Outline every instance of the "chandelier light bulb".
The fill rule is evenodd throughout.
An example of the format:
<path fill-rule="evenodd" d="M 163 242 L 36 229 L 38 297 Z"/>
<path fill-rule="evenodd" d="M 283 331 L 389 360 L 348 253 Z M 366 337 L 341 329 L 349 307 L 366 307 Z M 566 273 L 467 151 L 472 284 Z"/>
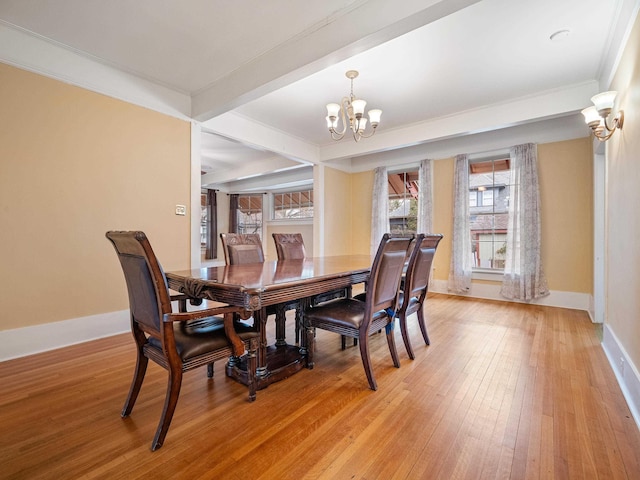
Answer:
<path fill-rule="evenodd" d="M 591 100 L 594 104 L 595 107 L 598 112 L 604 112 L 602 111 L 610 112 L 613 108 L 617 92 L 613 91 L 608 91 L 606 92 L 600 93 L 592 97 Z"/>
<path fill-rule="evenodd" d="M 585 117 L 585 121 L 587 124 L 591 124 L 593 122 L 597 122 L 599 123 L 601 119 L 595 106 L 591 106 L 582 110 L 581 112 L 584 116 Z"/>
<path fill-rule="evenodd" d="M 380 121 L 380 116 L 381 118 L 382 111 L 378 109 L 373 109 L 368 112 L 369 118 L 369 120 L 373 128 L 376 128 Z"/>

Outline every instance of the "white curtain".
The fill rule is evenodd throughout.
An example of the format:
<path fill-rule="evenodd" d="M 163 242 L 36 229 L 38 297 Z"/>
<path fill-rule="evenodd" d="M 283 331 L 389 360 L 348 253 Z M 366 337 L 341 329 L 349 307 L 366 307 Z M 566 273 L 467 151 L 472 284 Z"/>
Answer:
<path fill-rule="evenodd" d="M 540 204 L 537 168 L 537 146 L 533 144 L 523 144 L 511 148 L 510 153 L 511 190 L 510 194 L 504 278 L 501 291 L 502 295 L 509 299 L 517 299 L 529 301 L 549 294 L 545 277 L 542 270 L 540 251 Z"/>
<path fill-rule="evenodd" d="M 455 156 L 454 187 L 454 196 L 453 229 L 451 262 L 447 288 L 454 293 L 466 293 L 470 290 L 473 262 L 471 246 L 469 216 L 469 168 L 468 155 L 464 154 Z"/>
<path fill-rule="evenodd" d="M 417 233 L 432 233 L 433 226 L 432 223 L 433 210 L 432 203 L 432 162 L 429 158 L 421 161 L 419 168 L 418 185 L 418 208 L 417 229 Z"/>
<path fill-rule="evenodd" d="M 383 235 L 390 231 L 389 219 L 388 196 L 388 177 L 386 167 L 379 167 L 374 170 L 374 182 L 373 189 L 372 212 L 371 237 L 371 256 L 375 255 Z"/>

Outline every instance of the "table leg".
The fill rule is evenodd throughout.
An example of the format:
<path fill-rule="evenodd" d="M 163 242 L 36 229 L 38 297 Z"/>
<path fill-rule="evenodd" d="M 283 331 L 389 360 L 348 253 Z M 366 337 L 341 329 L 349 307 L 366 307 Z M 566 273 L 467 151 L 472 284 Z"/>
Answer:
<path fill-rule="evenodd" d="M 285 338 L 286 336 L 286 304 L 276 304 L 275 307 L 276 339 L 275 346 L 283 346 L 287 345 Z"/>
<path fill-rule="evenodd" d="M 267 317 L 265 307 L 253 312 L 254 321 L 259 333 L 259 346 L 257 354 L 257 366 L 256 375 L 259 380 L 268 376 L 266 353 L 267 351 L 266 325 Z"/>

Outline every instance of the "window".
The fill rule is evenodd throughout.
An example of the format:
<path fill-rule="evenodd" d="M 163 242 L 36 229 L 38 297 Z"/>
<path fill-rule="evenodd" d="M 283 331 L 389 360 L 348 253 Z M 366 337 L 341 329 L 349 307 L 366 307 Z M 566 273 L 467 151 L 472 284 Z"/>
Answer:
<path fill-rule="evenodd" d="M 501 159 L 481 160 L 470 162 L 469 182 L 469 198 L 470 230 L 472 248 L 474 260 L 474 268 L 497 270 L 503 270 L 506 254 L 506 240 L 509 202 L 510 160 L 502 158 Z"/>
<path fill-rule="evenodd" d="M 201 204 L 200 227 L 200 237 L 201 249 L 204 255 L 207 245 L 208 225 L 208 215 L 207 196 L 206 191 L 201 191 L 200 200 Z"/>
<path fill-rule="evenodd" d="M 237 233 L 243 234 L 256 233 L 262 236 L 262 225 L 263 221 L 262 216 L 263 198 L 262 194 L 252 195 L 246 195 L 240 194 L 238 197 L 237 222 Z"/>
<path fill-rule="evenodd" d="M 307 189 L 281 193 L 274 193 L 272 199 L 273 210 L 272 214 L 272 218 L 276 220 L 289 219 L 294 219 L 313 218 L 313 189 Z"/>
<path fill-rule="evenodd" d="M 418 193 L 418 170 L 408 172 L 392 173 L 388 173 L 389 201 L 389 217 L 391 233 L 416 233 L 417 227 Z"/>

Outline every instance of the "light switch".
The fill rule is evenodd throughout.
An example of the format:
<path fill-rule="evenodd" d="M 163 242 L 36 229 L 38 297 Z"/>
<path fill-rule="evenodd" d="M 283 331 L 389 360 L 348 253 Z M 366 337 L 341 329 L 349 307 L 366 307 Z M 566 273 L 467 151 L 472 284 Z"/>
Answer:
<path fill-rule="evenodd" d="M 186 206 L 182 205 L 176 205 L 175 212 L 176 215 L 186 216 Z"/>

